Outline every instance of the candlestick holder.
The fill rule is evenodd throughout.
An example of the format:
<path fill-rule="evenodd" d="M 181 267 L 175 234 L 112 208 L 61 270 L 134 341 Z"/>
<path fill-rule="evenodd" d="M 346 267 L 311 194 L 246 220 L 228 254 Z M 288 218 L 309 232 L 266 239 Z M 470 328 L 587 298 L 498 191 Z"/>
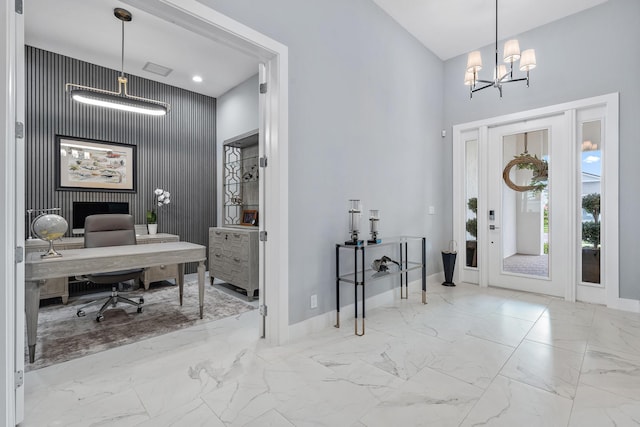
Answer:
<path fill-rule="evenodd" d="M 350 236 L 351 240 L 345 242 L 346 245 L 350 245 L 359 246 L 364 244 L 364 241 L 358 239 L 359 229 L 359 225 L 361 217 L 361 205 L 360 200 L 356 199 L 349 199 L 349 224 Z"/>
<path fill-rule="evenodd" d="M 382 242 L 382 240 L 378 238 L 378 234 L 379 230 L 378 231 L 379 215 L 379 210 L 369 210 L 370 214 L 369 218 L 370 224 L 370 229 L 371 239 L 367 240 L 368 244 L 377 244 Z"/>

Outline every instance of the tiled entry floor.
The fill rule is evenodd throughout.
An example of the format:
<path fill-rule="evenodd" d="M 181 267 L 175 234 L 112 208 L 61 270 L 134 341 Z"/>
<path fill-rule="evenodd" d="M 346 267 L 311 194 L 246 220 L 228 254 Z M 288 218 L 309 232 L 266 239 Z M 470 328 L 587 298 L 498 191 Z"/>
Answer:
<path fill-rule="evenodd" d="M 268 348 L 257 337 L 258 310 L 233 318 L 205 324 L 26 374 L 26 419 L 22 426 L 347 426 L 628 426 L 640 424 L 640 315 L 606 309 L 592 305 L 567 303 L 548 297 L 460 284 L 453 289 L 435 285 L 429 292 L 429 305 L 421 305 L 419 293 L 410 293 L 410 299 L 368 312 L 365 337 L 354 337 L 352 319 L 343 319 L 342 329 L 329 328 L 283 347 Z"/>

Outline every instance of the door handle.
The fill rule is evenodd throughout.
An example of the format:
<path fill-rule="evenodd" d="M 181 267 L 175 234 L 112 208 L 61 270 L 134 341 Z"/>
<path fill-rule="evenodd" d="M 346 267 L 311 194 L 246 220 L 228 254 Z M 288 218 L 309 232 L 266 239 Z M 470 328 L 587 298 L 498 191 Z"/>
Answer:
<path fill-rule="evenodd" d="M 493 225 L 489 225 L 489 229 L 491 230 L 495 230 L 500 229 L 500 227 Z"/>

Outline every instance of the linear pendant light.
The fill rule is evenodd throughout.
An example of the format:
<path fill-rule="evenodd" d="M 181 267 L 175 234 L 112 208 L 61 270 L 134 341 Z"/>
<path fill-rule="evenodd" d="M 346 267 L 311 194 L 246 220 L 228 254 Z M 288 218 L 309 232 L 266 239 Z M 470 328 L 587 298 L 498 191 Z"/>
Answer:
<path fill-rule="evenodd" d="M 482 60 L 480 51 L 469 52 L 464 80 L 464 84 L 469 86 L 471 99 L 475 92 L 491 87 L 497 88 L 502 99 L 502 84 L 523 81 L 529 88 L 530 74 L 530 70 L 536 67 L 535 49 L 527 49 L 521 53 L 518 40 L 508 40 L 504 46 L 503 59 L 505 63 L 510 64 L 510 69 L 508 72 L 505 65 L 498 65 L 498 0 L 496 0 L 495 27 L 495 66 L 493 74 L 493 80 L 486 80 L 480 79 L 478 74 L 482 67 Z M 514 78 L 513 71 L 513 65 L 516 60 L 520 60 L 519 67 L 520 71 L 526 72 L 526 77 L 518 78 Z"/>
<path fill-rule="evenodd" d="M 170 109 L 170 105 L 163 102 L 130 95 L 127 90 L 128 79 L 124 76 L 124 23 L 132 21 L 132 16 L 130 12 L 121 8 L 114 8 L 114 16 L 122 22 L 122 39 L 121 62 L 121 71 L 118 77 L 118 91 L 116 92 L 69 83 L 65 84 L 65 90 L 70 93 L 73 100 L 87 104 L 97 106 L 144 114 L 159 116 L 166 115 Z"/>

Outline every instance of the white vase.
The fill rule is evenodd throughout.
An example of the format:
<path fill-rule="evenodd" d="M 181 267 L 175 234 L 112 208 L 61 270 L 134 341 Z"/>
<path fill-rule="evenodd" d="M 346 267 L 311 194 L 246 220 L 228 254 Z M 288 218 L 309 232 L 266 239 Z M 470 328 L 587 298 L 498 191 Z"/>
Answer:
<path fill-rule="evenodd" d="M 157 224 L 147 224 L 148 228 L 148 231 L 150 235 L 153 235 L 157 234 Z"/>

